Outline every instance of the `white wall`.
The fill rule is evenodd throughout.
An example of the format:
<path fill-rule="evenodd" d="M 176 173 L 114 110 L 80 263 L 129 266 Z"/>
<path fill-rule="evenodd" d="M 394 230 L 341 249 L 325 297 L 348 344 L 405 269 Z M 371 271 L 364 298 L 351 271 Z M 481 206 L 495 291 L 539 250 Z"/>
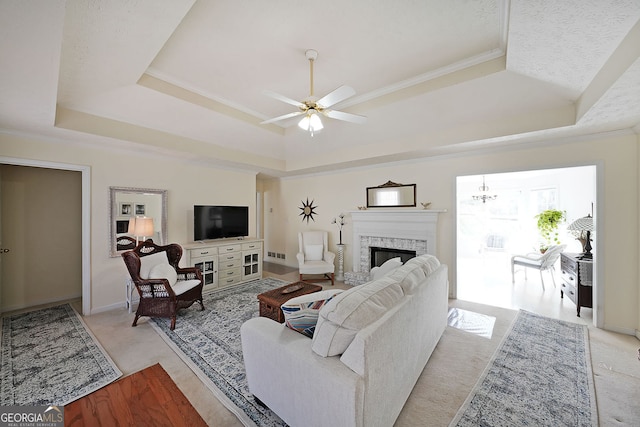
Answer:
<path fill-rule="evenodd" d="M 121 257 L 111 258 L 109 248 L 109 186 L 161 189 L 168 190 L 168 242 L 186 243 L 194 239 L 189 232 L 191 228 L 193 204 L 249 205 L 250 225 L 250 235 L 255 234 L 255 223 L 256 179 L 253 173 L 205 167 L 147 152 L 137 154 L 111 149 L 107 150 L 95 145 L 67 144 L 63 142 L 39 141 L 32 138 L 23 138 L 0 133 L 0 156 L 91 166 L 91 291 L 90 312 L 94 313 L 103 310 L 123 306 L 125 298 L 125 285 L 126 269 Z"/>
<path fill-rule="evenodd" d="M 601 175 L 599 183 L 601 224 L 597 242 L 603 288 L 603 308 L 605 328 L 632 334 L 640 328 L 639 310 L 638 257 L 638 135 L 619 135 L 572 142 L 550 142 L 485 154 L 452 156 L 423 160 L 395 165 L 300 177 L 265 181 L 262 186 L 265 197 L 265 250 L 286 253 L 287 264 L 294 267 L 298 230 L 321 229 L 332 232 L 330 243 L 334 248 L 337 241 L 337 227 L 331 224 L 331 219 L 341 212 L 352 211 L 365 204 L 365 187 L 383 184 L 388 180 L 407 184 L 416 183 L 418 207 L 420 202 L 432 202 L 432 209 L 449 209 L 448 213 L 440 214 L 438 233 L 438 257 L 451 266 L 450 272 L 455 271 L 455 181 L 457 176 L 598 164 Z M 302 223 L 299 216 L 301 201 L 308 199 L 316 202 L 318 214 L 314 223 Z M 345 258 L 345 271 L 352 270 L 351 229 L 348 223 L 343 232 L 343 242 L 348 245 Z"/>
<path fill-rule="evenodd" d="M 265 250 L 285 253 L 288 265 L 294 266 L 298 231 L 315 228 L 332 231 L 331 245 L 336 245 L 338 229 L 330 220 L 341 212 L 352 211 L 365 204 L 365 188 L 386 182 L 417 183 L 417 203 L 431 201 L 433 209 L 449 209 L 440 218 L 438 230 L 438 257 L 455 271 L 455 176 L 595 164 L 599 165 L 599 225 L 598 252 L 601 264 L 604 322 L 605 328 L 630 333 L 640 330 L 638 270 L 640 225 L 638 210 L 640 179 L 638 175 L 638 135 L 622 135 L 596 138 L 589 141 L 533 144 L 519 148 L 474 155 L 447 156 L 401 164 L 261 182 L 264 204 Z M 125 269 L 121 259 L 109 257 L 108 230 L 108 195 L 110 186 L 168 189 L 168 233 L 170 242 L 190 242 L 189 228 L 191 221 L 189 213 L 194 204 L 215 204 L 248 205 L 250 209 L 250 235 L 255 233 L 256 178 L 252 173 L 212 168 L 178 159 L 162 157 L 145 151 L 137 155 L 113 149 L 103 149 L 98 145 L 69 144 L 58 141 L 42 141 L 0 133 L 0 156 L 91 166 L 91 312 L 121 306 L 124 300 Z M 308 198 L 317 206 L 315 222 L 301 223 L 300 202 Z M 348 223 L 343 232 L 344 244 L 351 245 L 351 229 Z M 352 269 L 352 255 L 347 249 L 345 267 Z"/>

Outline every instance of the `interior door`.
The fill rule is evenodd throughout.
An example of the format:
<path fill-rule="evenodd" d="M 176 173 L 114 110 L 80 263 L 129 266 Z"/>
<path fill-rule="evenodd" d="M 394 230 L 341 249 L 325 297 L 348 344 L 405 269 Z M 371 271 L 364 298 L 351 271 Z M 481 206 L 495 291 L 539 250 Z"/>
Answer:
<path fill-rule="evenodd" d="M 55 302 L 75 299 L 82 296 L 82 209 L 81 172 L 7 164 L 0 164 L 0 197 L 1 249 L 0 288 L 2 295 L 0 301 L 0 311 L 11 311 Z"/>
<path fill-rule="evenodd" d="M 3 244 L 2 235 L 2 181 L 1 164 L 0 167 L 0 315 L 2 312 L 2 306 L 3 308 L 2 301 L 2 262 L 3 254 L 7 251 L 8 253 L 9 249 L 8 248 L 4 248 Z"/>

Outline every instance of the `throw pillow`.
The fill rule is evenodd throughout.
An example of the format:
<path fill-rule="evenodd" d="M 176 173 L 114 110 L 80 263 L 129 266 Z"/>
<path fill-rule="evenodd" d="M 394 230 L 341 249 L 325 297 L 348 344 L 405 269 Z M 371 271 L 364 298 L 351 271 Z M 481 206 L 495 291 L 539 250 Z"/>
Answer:
<path fill-rule="evenodd" d="M 171 265 L 167 263 L 162 263 L 154 266 L 151 270 L 149 274 L 149 279 L 167 279 L 171 288 L 175 285 L 177 281 L 177 273 L 175 269 Z"/>
<path fill-rule="evenodd" d="M 323 245 L 306 245 L 305 248 L 305 260 L 310 261 L 319 261 L 323 259 Z"/>
<path fill-rule="evenodd" d="M 404 296 L 401 286 L 388 276 L 378 280 L 366 283 L 348 290 L 337 296 L 321 310 L 313 339 L 312 350 L 317 354 L 324 357 L 339 355 L 345 351 L 359 331 L 384 315 L 386 311 L 395 306 Z"/>
<path fill-rule="evenodd" d="M 285 321 L 286 326 L 312 339 L 318 318 L 319 310 L 335 296 L 344 291 L 339 289 L 331 289 L 299 296 L 291 299 L 281 306 Z"/>
<path fill-rule="evenodd" d="M 162 251 L 153 254 L 140 257 L 141 266 L 140 269 L 140 277 L 143 279 L 148 279 L 151 269 L 155 266 L 159 264 L 169 264 L 166 252 Z"/>

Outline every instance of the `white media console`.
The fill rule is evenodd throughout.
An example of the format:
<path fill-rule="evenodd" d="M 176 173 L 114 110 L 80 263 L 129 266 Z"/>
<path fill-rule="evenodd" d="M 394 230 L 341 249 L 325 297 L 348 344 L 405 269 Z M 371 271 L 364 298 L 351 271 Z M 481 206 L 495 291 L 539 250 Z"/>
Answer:
<path fill-rule="evenodd" d="M 186 263 L 190 266 L 200 268 L 203 278 L 205 291 L 216 288 L 239 284 L 251 280 L 262 278 L 263 244 L 262 240 L 258 239 L 244 238 L 246 239 L 225 239 L 190 243 L 183 246 Z"/>

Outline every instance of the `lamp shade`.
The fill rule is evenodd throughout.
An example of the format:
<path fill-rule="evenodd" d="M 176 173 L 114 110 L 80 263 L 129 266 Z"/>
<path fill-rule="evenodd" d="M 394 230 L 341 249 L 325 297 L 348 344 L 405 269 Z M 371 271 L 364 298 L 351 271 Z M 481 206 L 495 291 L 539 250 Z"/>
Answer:
<path fill-rule="evenodd" d="M 149 236 L 153 235 L 154 231 L 153 222 L 153 218 L 141 217 L 136 217 L 129 220 L 128 234 L 131 234 L 135 236 Z"/>
<path fill-rule="evenodd" d="M 572 222 L 567 228 L 568 230 L 573 231 L 593 231 L 593 218 L 589 215 L 578 219 Z"/>
<path fill-rule="evenodd" d="M 567 230 L 579 232 L 579 237 L 576 238 L 582 243 L 583 247 L 583 251 L 582 258 L 592 258 L 591 249 L 592 249 L 591 242 L 591 232 L 594 230 L 593 225 L 593 218 L 589 215 L 578 219 L 572 222 L 567 228 Z"/>
<path fill-rule="evenodd" d="M 134 235 L 136 218 L 134 217 L 135 218 L 131 218 L 128 223 L 128 228 L 127 233 L 133 235 Z"/>

